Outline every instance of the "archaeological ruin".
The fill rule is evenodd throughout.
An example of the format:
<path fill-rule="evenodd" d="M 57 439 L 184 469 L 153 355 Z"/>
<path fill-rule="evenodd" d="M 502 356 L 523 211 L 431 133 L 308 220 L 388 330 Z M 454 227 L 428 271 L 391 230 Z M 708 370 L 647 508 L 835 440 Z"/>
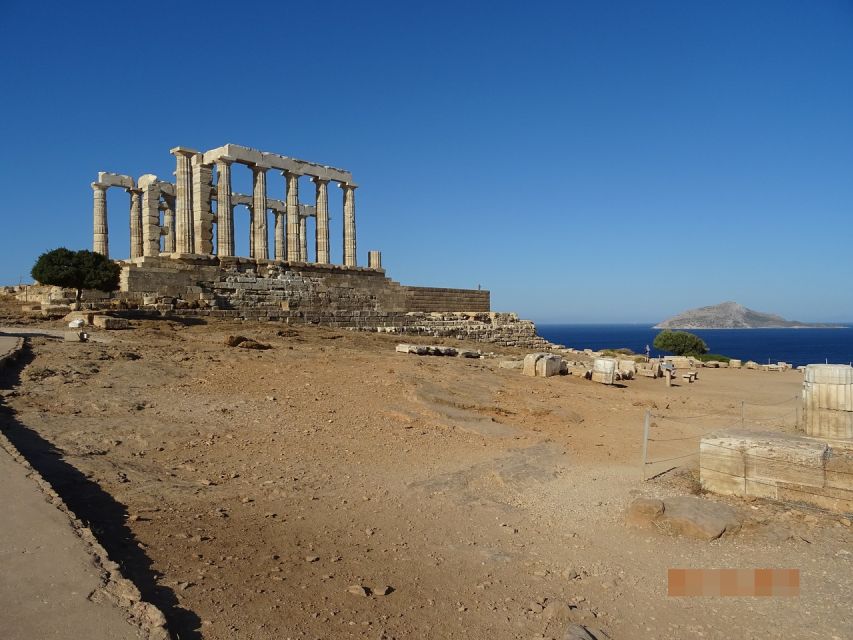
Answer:
<path fill-rule="evenodd" d="M 101 171 L 93 184 L 93 251 L 110 256 L 110 233 L 107 214 L 107 192 L 111 187 L 125 190 L 129 195 L 130 256 L 122 261 L 121 289 L 114 298 L 135 310 L 154 313 L 314 323 L 342 327 L 474 339 L 508 346 L 543 347 L 532 323 L 518 319 L 516 314 L 491 312 L 488 290 L 406 286 L 387 278 L 379 251 L 367 252 L 367 266 L 359 266 L 357 256 L 355 194 L 357 185 L 347 170 L 227 143 L 204 153 L 181 146 L 170 150 L 176 161 L 174 183 L 148 173 L 139 177 Z M 329 206 L 330 182 L 341 189 L 342 213 L 341 264 L 332 262 Z M 249 212 L 249 256 L 235 256 L 235 207 L 243 205 Z M 232 191 L 232 170 L 241 164 L 252 172 L 252 194 L 243 194 Z M 303 176 L 313 183 L 313 203 L 300 200 L 299 183 Z M 274 172 L 279 172 L 284 200 L 269 197 Z M 308 255 L 308 218 L 314 221 L 313 256 Z"/>

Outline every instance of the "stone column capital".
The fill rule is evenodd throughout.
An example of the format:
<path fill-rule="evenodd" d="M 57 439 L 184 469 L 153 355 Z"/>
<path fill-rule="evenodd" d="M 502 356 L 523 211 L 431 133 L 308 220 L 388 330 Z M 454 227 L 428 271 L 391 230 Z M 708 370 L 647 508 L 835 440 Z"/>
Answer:
<path fill-rule="evenodd" d="M 345 190 L 347 189 L 354 190 L 359 187 L 357 186 L 359 185 L 348 183 L 342 182 L 338 182 L 338 187 Z"/>
<path fill-rule="evenodd" d="M 215 160 L 215 164 L 231 165 L 236 159 L 230 156 L 224 155 Z"/>
<path fill-rule="evenodd" d="M 250 165 L 251 170 L 255 173 L 268 171 L 271 167 L 268 165 L 261 163 L 257 163 Z"/>
<path fill-rule="evenodd" d="M 196 156 L 199 152 L 196 150 L 185 147 L 180 146 L 170 149 L 170 154 L 177 156 L 181 155 L 185 157 L 190 158 Z"/>
<path fill-rule="evenodd" d="M 325 178 L 318 176 L 311 176 L 310 178 L 312 182 L 313 182 L 318 185 L 321 184 L 327 184 L 331 181 L 330 180 L 329 178 Z"/>
<path fill-rule="evenodd" d="M 98 182 L 93 182 L 92 181 L 91 186 L 94 190 L 100 190 L 105 191 L 111 186 L 104 183 Z"/>

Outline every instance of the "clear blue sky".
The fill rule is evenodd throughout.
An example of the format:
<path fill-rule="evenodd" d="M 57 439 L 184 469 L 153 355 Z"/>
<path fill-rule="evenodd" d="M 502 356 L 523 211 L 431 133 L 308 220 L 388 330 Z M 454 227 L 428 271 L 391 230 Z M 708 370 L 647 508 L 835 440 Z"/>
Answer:
<path fill-rule="evenodd" d="M 357 193 L 359 261 L 365 263 L 367 249 L 381 249 L 390 277 L 408 284 L 490 288 L 495 310 L 512 310 L 541 322 L 653 322 L 683 309 L 733 299 L 750 307 L 804 320 L 853 320 L 853 5 L 850 1 L 484 2 L 345 2 L 63 3 L 5 1 L 0 16 L 0 62 L 3 82 L 2 117 L 0 283 L 16 283 L 40 252 L 60 245 L 91 249 L 91 183 L 99 170 L 170 177 L 175 162 L 168 149 L 179 144 L 203 150 L 231 142 L 350 169 L 361 186 Z M 127 196 L 110 190 L 111 247 L 115 255 L 127 255 Z M 277 176 L 269 181 L 272 197 L 282 197 L 284 186 Z M 234 173 L 237 190 L 248 190 L 248 175 Z M 341 239 L 335 231 L 332 251 L 339 260 Z"/>

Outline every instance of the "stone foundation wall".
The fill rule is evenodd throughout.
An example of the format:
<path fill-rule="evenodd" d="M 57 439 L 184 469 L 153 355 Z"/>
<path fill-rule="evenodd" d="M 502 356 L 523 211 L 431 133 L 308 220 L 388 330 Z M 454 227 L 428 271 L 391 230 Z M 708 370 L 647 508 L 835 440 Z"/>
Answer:
<path fill-rule="evenodd" d="M 487 312 L 491 309 L 489 291 L 404 286 L 386 277 L 383 269 L 271 261 L 259 261 L 242 258 L 218 258 L 207 256 L 183 256 L 179 259 L 164 257 L 148 257 L 136 259 L 125 264 L 122 270 L 121 289 L 123 298 L 139 300 L 147 296 L 166 296 L 191 301 L 202 300 L 220 309 L 277 309 L 302 311 L 308 314 L 318 314 L 330 311 L 352 311 Z"/>
<path fill-rule="evenodd" d="M 231 258 L 183 255 L 179 259 L 167 257 L 144 257 L 123 263 L 120 291 L 113 299 L 83 303 L 86 308 L 110 309 L 114 314 L 140 317 L 168 315 L 282 322 L 290 324 L 313 324 L 347 329 L 465 340 L 536 350 L 549 349 L 555 347 L 537 335 L 534 324 L 511 313 L 498 313 L 489 311 L 490 295 L 489 291 L 404 286 L 386 277 L 384 270 L 378 269 Z"/>
<path fill-rule="evenodd" d="M 405 306 L 408 311 L 433 312 L 458 311 L 485 312 L 490 311 L 490 291 L 477 290 L 420 287 L 405 286 L 406 298 Z"/>

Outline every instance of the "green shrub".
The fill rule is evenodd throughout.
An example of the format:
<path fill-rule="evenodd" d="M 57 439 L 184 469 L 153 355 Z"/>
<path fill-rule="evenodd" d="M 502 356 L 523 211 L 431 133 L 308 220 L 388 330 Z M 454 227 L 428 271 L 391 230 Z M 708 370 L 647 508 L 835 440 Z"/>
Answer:
<path fill-rule="evenodd" d="M 627 348 L 620 348 L 616 349 L 606 349 L 601 352 L 603 356 L 610 357 L 627 356 L 629 357 L 635 355 L 633 351 Z"/>
<path fill-rule="evenodd" d="M 706 353 L 708 354 L 702 354 L 698 356 L 698 360 L 705 362 L 710 361 L 729 362 L 730 357 L 718 354 Z"/>
<path fill-rule="evenodd" d="M 664 330 L 655 337 L 653 345 L 656 349 L 677 355 L 682 356 L 688 355 L 693 356 L 699 356 L 708 352 L 708 347 L 702 339 L 694 334 L 688 332 Z"/>
<path fill-rule="evenodd" d="M 109 292 L 119 288 L 120 266 L 103 255 L 86 250 L 72 251 L 65 248 L 59 248 L 40 255 L 31 271 L 32 278 L 43 284 L 75 289 L 77 302 L 82 298 L 82 289 L 93 289 Z"/>

